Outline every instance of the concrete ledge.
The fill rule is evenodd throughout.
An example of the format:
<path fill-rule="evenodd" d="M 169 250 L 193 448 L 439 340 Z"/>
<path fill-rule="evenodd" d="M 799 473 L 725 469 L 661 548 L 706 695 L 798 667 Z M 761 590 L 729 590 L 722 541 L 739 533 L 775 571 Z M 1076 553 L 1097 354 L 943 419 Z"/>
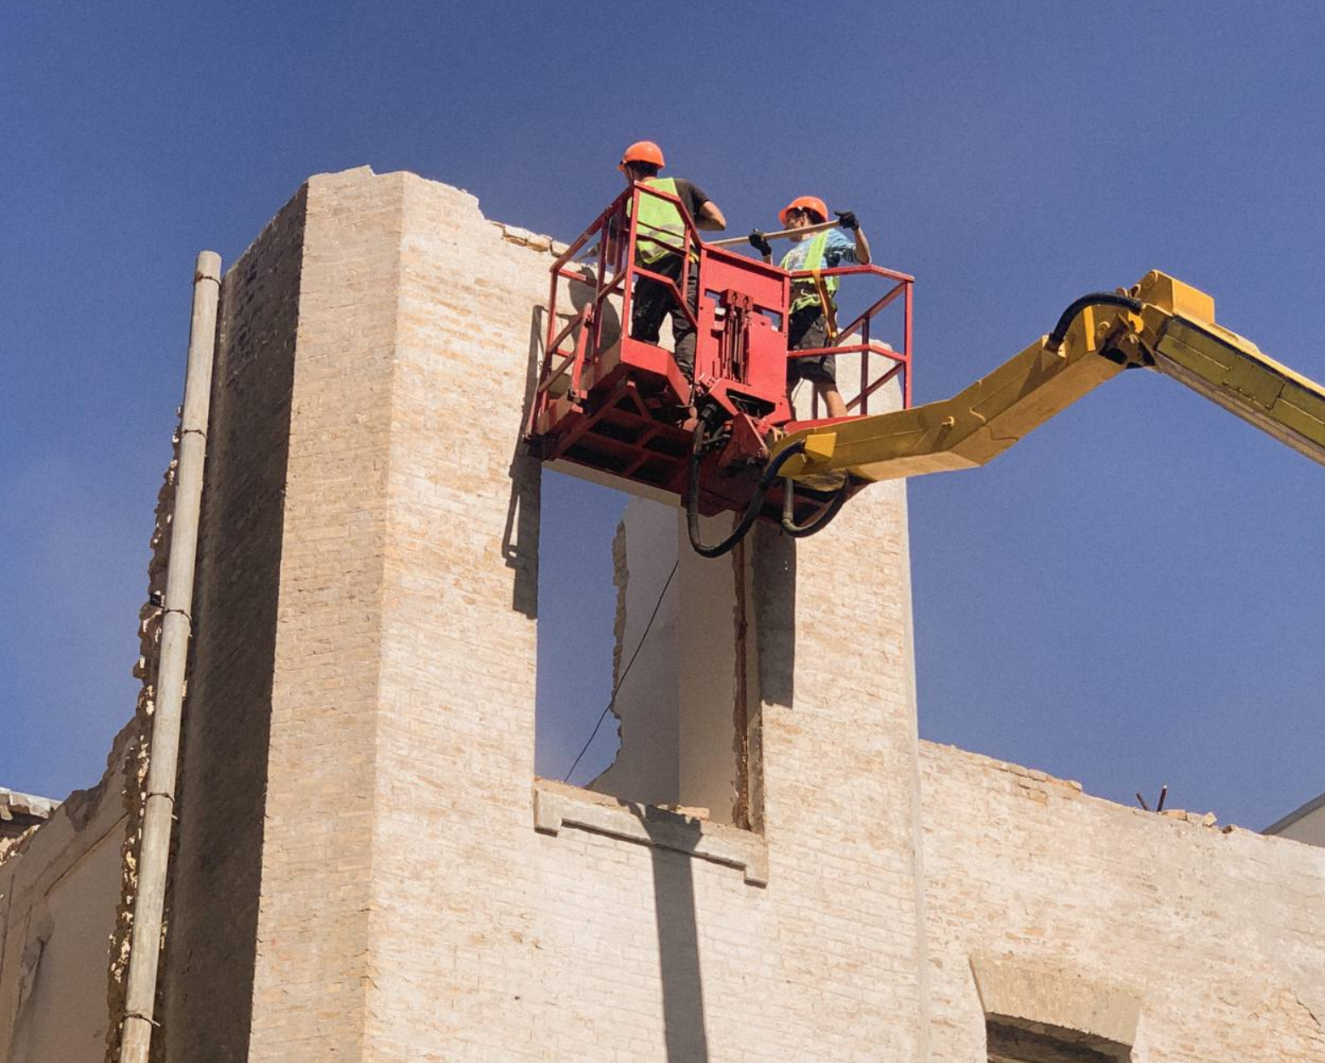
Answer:
<path fill-rule="evenodd" d="M 1032 966 L 1005 959 L 971 956 L 970 964 L 982 1005 L 987 1016 L 1002 1016 L 1045 1024 L 1096 1036 L 1126 1046 L 1134 1046 L 1141 1002 L 1137 997 L 1116 987 L 1085 979 L 1076 970 Z"/>
<path fill-rule="evenodd" d="M 26 794 L 0 787 L 0 819 L 9 819 L 13 813 L 27 815 L 42 819 L 48 819 L 61 802 L 52 799 Z"/>
<path fill-rule="evenodd" d="M 59 805 L 57 801 L 26 794 L 0 787 L 0 862 L 4 861 L 20 845 L 20 841 L 36 828 L 46 823 Z"/>
<path fill-rule="evenodd" d="M 741 870 L 746 883 L 766 887 L 768 880 L 767 845 L 762 836 L 739 828 L 710 822 L 654 806 L 629 802 L 551 780 L 536 779 L 534 789 L 534 826 L 539 832 L 556 835 L 565 827 L 575 828 L 645 845 L 674 851 Z"/>

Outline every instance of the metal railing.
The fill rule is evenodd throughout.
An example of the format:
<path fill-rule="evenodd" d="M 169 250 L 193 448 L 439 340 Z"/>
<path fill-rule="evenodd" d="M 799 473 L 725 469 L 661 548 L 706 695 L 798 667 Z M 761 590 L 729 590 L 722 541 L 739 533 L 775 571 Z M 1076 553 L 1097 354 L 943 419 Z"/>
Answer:
<path fill-rule="evenodd" d="M 861 357 L 859 392 L 846 403 L 848 411 L 855 415 L 868 415 L 870 397 L 899 375 L 903 409 L 912 405 L 912 322 L 914 277 L 871 264 L 833 267 L 817 271 L 795 271 L 790 274 L 793 281 L 812 281 L 816 277 L 877 276 L 890 283 L 885 293 L 831 338 L 829 346 L 788 352 L 788 359 L 859 353 Z M 875 317 L 901 297 L 902 301 L 901 351 L 877 340 L 873 336 Z M 879 375 L 871 377 L 871 355 L 883 360 Z M 812 417 L 819 418 L 817 391 L 812 401 Z M 858 342 L 847 342 L 858 334 Z"/>
<path fill-rule="evenodd" d="M 604 343 L 604 325 L 609 317 L 606 308 L 609 300 L 619 299 L 622 335 L 630 334 L 636 278 L 646 278 L 667 287 L 694 328 L 698 329 L 697 311 L 684 298 L 691 271 L 699 268 L 700 234 L 681 199 L 656 188 L 637 183 L 623 191 L 553 263 L 546 338 L 539 380 L 528 428 L 532 431 L 534 420 L 549 391 L 564 382 L 571 401 L 580 401 L 586 394 L 585 377 L 612 342 Z M 640 205 L 646 196 L 674 205 L 683 223 L 681 235 L 646 227 L 642 234 L 639 221 Z M 680 281 L 652 270 L 638 258 L 641 239 L 682 259 Z M 592 286 L 593 292 L 564 327 L 558 328 L 559 285 L 563 283 Z M 573 338 L 569 350 L 562 347 Z"/>
<path fill-rule="evenodd" d="M 681 199 L 659 189 L 637 183 L 625 189 L 555 261 L 552 268 L 548 318 L 543 357 L 526 432 L 532 433 L 539 414 L 553 396 L 566 396 L 573 404 L 584 400 L 593 384 L 594 370 L 602 355 L 617 342 L 617 336 L 604 334 L 611 317 L 608 304 L 620 306 L 620 337 L 630 336 L 637 278 L 645 278 L 669 288 L 678 308 L 698 331 L 698 312 L 685 298 L 691 271 L 701 269 L 706 246 Z M 912 405 L 912 322 L 914 277 L 872 264 L 839 266 L 818 271 L 817 278 L 873 276 L 888 282 L 886 291 L 830 339 L 827 347 L 788 352 L 788 359 L 860 354 L 859 390 L 845 405 L 852 416 L 870 413 L 870 397 L 898 377 L 903 408 Z M 640 206 L 646 196 L 671 204 L 683 220 L 680 235 L 639 226 Z M 679 279 L 660 274 L 639 260 L 640 240 L 664 249 L 682 261 Z M 901 350 L 876 339 L 876 316 L 901 299 Z M 558 306 L 574 298 L 575 285 L 592 290 L 565 324 L 559 326 Z M 792 282 L 814 280 L 812 270 L 789 273 Z M 819 399 L 816 392 L 812 401 L 812 417 L 819 420 Z M 560 289 L 563 283 L 571 285 L 564 298 Z M 785 315 L 781 328 L 788 328 L 790 314 Z"/>

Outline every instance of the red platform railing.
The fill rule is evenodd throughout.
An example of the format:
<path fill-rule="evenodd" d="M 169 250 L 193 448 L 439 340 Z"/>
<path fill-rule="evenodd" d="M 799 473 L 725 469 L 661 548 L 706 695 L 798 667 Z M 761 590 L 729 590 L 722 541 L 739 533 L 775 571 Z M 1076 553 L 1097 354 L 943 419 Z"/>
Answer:
<path fill-rule="evenodd" d="M 676 196 L 639 183 L 625 189 L 553 263 L 544 357 L 527 430 L 533 431 L 538 413 L 554 389 L 563 392 L 573 403 L 583 400 L 591 386 L 595 368 L 604 352 L 629 333 L 636 277 L 645 277 L 668 287 L 693 327 L 698 328 L 697 312 L 684 297 L 692 270 L 697 269 L 699 233 L 683 202 Z M 684 224 L 679 240 L 672 234 L 651 230 L 642 235 L 639 225 L 640 203 L 645 195 L 674 205 Z M 680 281 L 658 273 L 637 261 L 637 249 L 641 238 L 680 257 L 683 263 Z M 592 286 L 593 294 L 564 326 L 558 329 L 559 286 L 563 283 Z M 604 325 L 609 321 L 608 304 L 620 300 L 620 336 L 604 337 Z M 573 340 L 568 350 L 562 346 Z"/>
<path fill-rule="evenodd" d="M 552 268 L 544 352 L 526 431 L 531 437 L 565 421 L 588 398 L 596 383 L 610 384 L 620 376 L 621 350 L 629 345 L 631 366 L 668 379 L 682 405 L 689 399 L 690 386 L 676 366 L 672 355 L 657 346 L 630 339 L 636 278 L 647 278 L 670 289 L 678 309 L 698 332 L 705 315 L 684 298 L 693 270 L 723 270 L 746 259 L 702 244 L 696 225 L 679 197 L 649 186 L 635 183 L 623 191 L 555 261 Z M 859 390 L 846 402 L 851 417 L 870 413 L 870 399 L 893 380 L 898 380 L 903 407 L 912 403 L 912 322 L 914 277 L 871 264 L 838 266 L 818 271 L 818 277 L 876 277 L 886 283 L 883 293 L 836 333 L 827 347 L 788 352 L 786 358 L 860 354 Z M 683 224 L 680 235 L 639 227 L 640 204 L 647 195 L 676 208 Z M 682 261 L 679 279 L 665 276 L 636 260 L 641 239 L 665 249 Z M 900 350 L 880 340 L 878 315 L 901 301 Z M 787 329 L 786 299 L 792 281 L 812 279 L 812 271 L 788 273 L 779 329 Z M 709 363 L 721 372 L 736 372 L 720 354 Z M 700 299 L 712 298 L 710 279 L 700 275 Z M 788 415 L 785 404 L 768 423 L 784 424 Z M 563 320 L 567 298 L 576 302 L 575 312 Z M 820 420 L 818 394 L 812 400 L 812 419 Z"/>
<path fill-rule="evenodd" d="M 840 329 L 829 346 L 788 352 L 789 360 L 827 355 L 841 355 L 857 353 L 861 355 L 859 392 L 845 404 L 852 415 L 868 415 L 870 397 L 894 379 L 900 377 L 899 382 L 903 409 L 912 405 L 912 322 L 914 277 L 871 264 L 833 267 L 818 271 L 818 277 L 876 276 L 888 282 L 887 291 L 848 324 Z M 875 317 L 902 298 L 901 350 L 879 341 L 873 336 Z M 816 276 L 812 271 L 797 271 L 790 274 L 792 281 L 811 280 Z M 871 356 L 881 359 L 883 363 L 877 375 L 871 375 Z M 812 418 L 819 419 L 819 400 L 816 392 L 812 401 Z M 847 342 L 858 334 L 857 342 Z"/>

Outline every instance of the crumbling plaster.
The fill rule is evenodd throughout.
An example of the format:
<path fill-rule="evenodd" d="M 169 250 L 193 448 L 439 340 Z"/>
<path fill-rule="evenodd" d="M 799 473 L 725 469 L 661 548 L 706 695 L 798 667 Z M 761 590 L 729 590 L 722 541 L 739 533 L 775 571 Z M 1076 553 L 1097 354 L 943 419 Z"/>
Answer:
<path fill-rule="evenodd" d="M 116 926 L 122 869 L 121 856 L 128 820 L 122 796 L 133 789 L 131 748 L 136 744 L 138 727 L 135 720 L 115 739 L 106 776 L 97 787 L 70 795 L 43 823 L 0 852 L 0 1059 L 8 1063 L 102 1063 L 108 1026 L 108 987 L 111 982 L 111 938 Z"/>

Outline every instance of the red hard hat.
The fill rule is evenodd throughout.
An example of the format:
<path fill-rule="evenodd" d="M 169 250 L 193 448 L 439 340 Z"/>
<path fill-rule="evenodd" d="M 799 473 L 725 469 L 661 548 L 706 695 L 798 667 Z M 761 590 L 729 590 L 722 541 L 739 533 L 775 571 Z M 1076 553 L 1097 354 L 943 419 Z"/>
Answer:
<path fill-rule="evenodd" d="M 818 213 L 821 221 L 828 221 L 828 210 L 823 200 L 813 196 L 801 196 L 792 200 L 779 214 L 779 219 L 784 226 L 788 225 L 788 215 L 792 209 L 801 209 L 810 210 Z"/>
<path fill-rule="evenodd" d="M 665 165 L 664 158 L 661 148 L 654 142 L 645 140 L 633 143 L 625 150 L 618 168 L 623 170 L 628 163 L 642 162 L 655 165 L 661 169 Z"/>

